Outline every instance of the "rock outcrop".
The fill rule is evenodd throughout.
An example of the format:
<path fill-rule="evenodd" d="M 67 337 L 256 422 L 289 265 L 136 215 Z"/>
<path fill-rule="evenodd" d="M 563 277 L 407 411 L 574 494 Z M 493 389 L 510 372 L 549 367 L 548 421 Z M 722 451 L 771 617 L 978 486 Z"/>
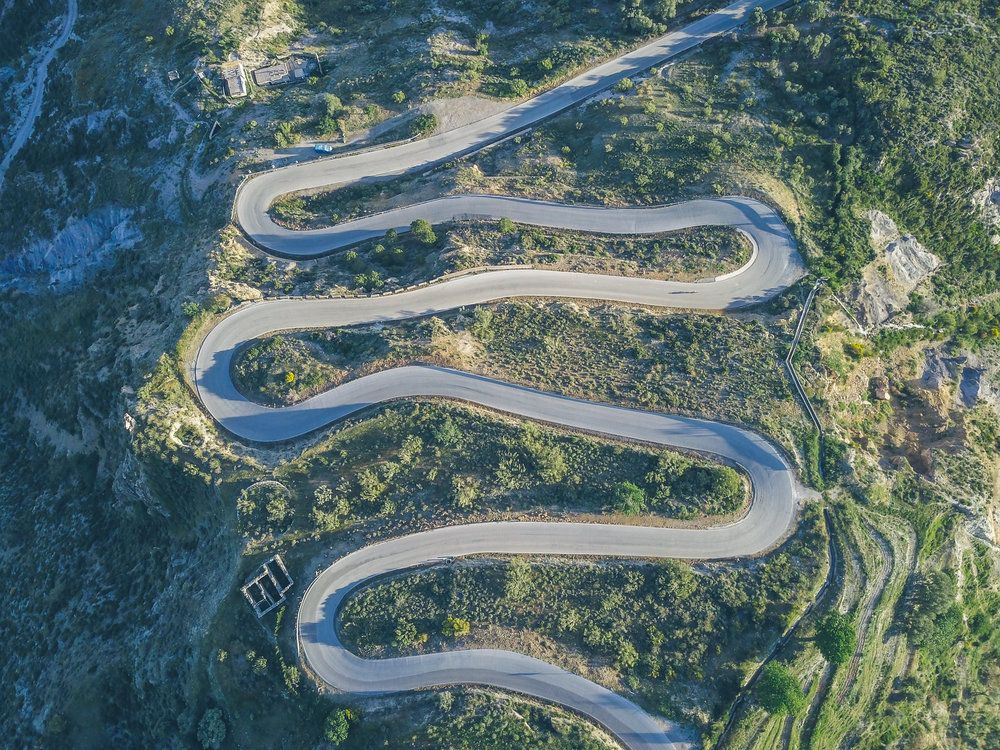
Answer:
<path fill-rule="evenodd" d="M 993 231 L 990 239 L 993 245 L 1000 245 L 1000 176 L 987 182 L 981 191 L 977 192 L 973 197 L 974 208 L 980 211 L 987 224 Z"/>
<path fill-rule="evenodd" d="M 871 224 L 871 242 L 878 252 L 878 256 L 865 270 L 861 280 L 854 288 L 852 297 L 862 323 L 867 327 L 875 328 L 888 321 L 908 305 L 910 294 L 940 266 L 940 260 L 911 235 L 902 235 L 891 218 L 878 211 L 870 211 L 867 216 Z"/>
<path fill-rule="evenodd" d="M 35 241 L 18 254 L 0 261 L 0 288 L 12 287 L 25 291 L 35 291 L 47 287 L 60 292 L 79 286 L 95 272 L 111 263 L 116 252 L 136 246 L 142 239 L 142 234 L 132 220 L 134 211 L 117 207 L 106 207 L 79 219 L 72 219 L 50 240 Z"/>
<path fill-rule="evenodd" d="M 939 391 L 947 385 L 957 382 L 954 398 L 958 405 L 971 408 L 984 403 L 995 407 L 1000 406 L 1000 394 L 992 383 L 1000 370 L 1000 362 L 975 354 L 966 354 L 959 356 L 946 356 L 938 347 L 926 350 L 925 366 L 920 381 L 922 387 L 931 391 Z"/>

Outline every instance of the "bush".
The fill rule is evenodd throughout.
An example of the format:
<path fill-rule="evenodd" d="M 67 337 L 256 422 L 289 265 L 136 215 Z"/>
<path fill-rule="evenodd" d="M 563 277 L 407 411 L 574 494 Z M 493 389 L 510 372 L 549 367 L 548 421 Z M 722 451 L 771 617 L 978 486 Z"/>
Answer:
<path fill-rule="evenodd" d="M 220 708 L 207 709 L 198 725 L 197 732 L 197 738 L 202 747 L 206 750 L 216 750 L 220 748 L 226 736 L 226 725 Z"/>
<path fill-rule="evenodd" d="M 756 697 L 759 704 L 771 714 L 787 714 L 796 715 L 805 705 L 806 699 L 797 679 L 783 666 L 773 662 L 767 665 L 764 669 L 756 689 Z"/>
<path fill-rule="evenodd" d="M 330 714 L 327 718 L 324 729 L 324 739 L 329 743 L 335 746 L 340 746 L 348 739 L 350 731 L 350 723 L 353 716 L 349 709 L 340 709 Z"/>
<path fill-rule="evenodd" d="M 614 492 L 614 509 L 625 515 L 634 516 L 646 511 L 646 495 L 645 491 L 634 483 L 625 481 L 616 485 Z"/>
<path fill-rule="evenodd" d="M 289 503 L 288 497 L 283 494 L 277 494 L 269 500 L 266 507 L 268 521 L 272 524 L 282 524 L 291 517 L 293 511 Z"/>
<path fill-rule="evenodd" d="M 438 122 L 436 116 L 430 113 L 422 114 L 415 118 L 412 127 L 412 134 L 416 137 L 426 136 L 438 128 Z"/>
<path fill-rule="evenodd" d="M 468 635 L 471 630 L 471 625 L 469 621 L 464 619 L 452 616 L 447 616 L 442 627 L 442 634 L 447 637 L 462 637 Z"/>
<path fill-rule="evenodd" d="M 291 222 L 304 220 L 309 217 L 305 202 L 301 197 L 295 196 L 287 196 L 274 202 L 271 208 L 272 213 L 280 219 Z"/>
<path fill-rule="evenodd" d="M 473 476 L 456 475 L 452 481 L 452 499 L 456 506 L 460 508 L 472 508 L 480 493 L 481 483 L 477 477 Z"/>
<path fill-rule="evenodd" d="M 524 79 L 519 78 L 515 78 L 509 81 L 508 97 L 518 99 L 526 97 L 530 93 L 530 88 L 528 84 Z"/>
<path fill-rule="evenodd" d="M 291 122 L 286 121 L 284 122 L 279 122 L 273 134 L 273 137 L 277 146 L 283 148 L 297 143 L 299 138 L 298 134 L 294 132 L 294 128 Z"/>
<path fill-rule="evenodd" d="M 839 612 L 832 612 L 822 619 L 817 626 L 815 643 L 826 660 L 834 664 L 843 664 L 853 655 L 857 642 L 854 626 L 848 618 Z"/>
<path fill-rule="evenodd" d="M 498 226 L 499 232 L 503 235 L 507 235 L 514 234 L 517 230 L 515 223 L 510 219 L 506 217 L 499 218 Z"/>
<path fill-rule="evenodd" d="M 437 241 L 437 237 L 431 225 L 427 220 L 421 219 L 417 219 L 411 223 L 410 228 L 411 233 L 417 241 L 425 245 L 434 245 Z"/>

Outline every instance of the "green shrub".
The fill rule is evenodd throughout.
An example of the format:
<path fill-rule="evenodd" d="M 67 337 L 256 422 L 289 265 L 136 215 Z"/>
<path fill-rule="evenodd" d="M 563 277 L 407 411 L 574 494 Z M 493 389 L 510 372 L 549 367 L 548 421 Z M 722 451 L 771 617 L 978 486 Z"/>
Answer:
<path fill-rule="evenodd" d="M 472 508 L 480 493 L 481 481 L 477 478 L 473 476 L 456 475 L 452 481 L 452 500 L 457 507 L 465 509 Z"/>
<path fill-rule="evenodd" d="M 199 722 L 197 730 L 197 738 L 202 747 L 206 750 L 218 750 L 225 739 L 227 730 L 221 709 L 216 708 L 207 709 Z"/>
<path fill-rule="evenodd" d="M 854 653 L 857 642 L 855 630 L 852 622 L 844 615 L 838 612 L 831 612 L 818 623 L 816 631 L 816 644 L 825 659 L 834 664 L 844 664 Z"/>
<path fill-rule="evenodd" d="M 645 512 L 647 508 L 646 499 L 646 493 L 642 488 L 631 482 L 626 481 L 620 483 L 615 487 L 614 494 L 614 509 L 625 515 L 632 516 Z"/>
<path fill-rule="evenodd" d="M 796 715 L 805 705 L 806 699 L 797 679 L 783 666 L 771 661 L 764 669 L 756 688 L 756 697 L 759 704 L 771 714 L 787 714 Z"/>
<path fill-rule="evenodd" d="M 420 137 L 428 135 L 437 129 L 438 123 L 436 116 L 429 113 L 424 113 L 415 118 L 412 127 L 412 133 L 414 137 Z"/>
<path fill-rule="evenodd" d="M 348 739 L 350 732 L 350 725 L 353 718 L 352 712 L 348 709 L 340 709 L 333 712 L 328 716 L 324 726 L 324 737 L 325 741 L 335 746 L 340 746 Z"/>
<path fill-rule="evenodd" d="M 432 226 L 426 219 L 417 219 L 412 222 L 410 226 L 410 231 L 413 237 L 417 239 L 421 244 L 428 245 L 434 245 L 437 241 L 437 236 L 434 231 Z"/>
<path fill-rule="evenodd" d="M 518 99 L 526 97 L 530 91 L 530 87 L 526 81 L 520 78 L 512 78 L 508 85 L 508 97 Z"/>
<path fill-rule="evenodd" d="M 468 635 L 471 631 L 471 624 L 468 620 L 448 615 L 445 620 L 442 626 L 442 634 L 447 637 L 462 637 Z"/>
<path fill-rule="evenodd" d="M 294 126 L 290 121 L 278 122 L 273 135 L 274 141 L 279 148 L 283 148 L 294 144 L 298 142 L 299 138 L 298 134 L 294 130 Z"/>

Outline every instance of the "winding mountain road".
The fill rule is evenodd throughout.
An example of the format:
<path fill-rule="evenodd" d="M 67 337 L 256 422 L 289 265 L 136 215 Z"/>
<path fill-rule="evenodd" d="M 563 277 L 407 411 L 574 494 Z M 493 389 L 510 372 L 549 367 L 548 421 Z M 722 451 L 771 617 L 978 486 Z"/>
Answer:
<path fill-rule="evenodd" d="M 338 608 L 350 592 L 373 578 L 454 557 L 475 554 L 545 554 L 656 558 L 719 559 L 757 555 L 777 545 L 793 528 L 798 503 L 805 495 L 786 456 L 765 437 L 734 425 L 623 408 L 560 396 L 468 373 L 431 366 L 404 366 L 353 380 L 293 406 L 277 409 L 253 403 L 237 391 L 230 374 L 238 348 L 255 338 L 278 331 L 409 319 L 511 297 L 585 298 L 674 308 L 726 310 L 753 304 L 780 292 L 806 273 L 789 230 L 770 206 L 742 197 L 714 198 L 655 208 L 614 209 L 491 196 L 451 196 L 309 232 L 291 231 L 273 224 L 266 212 L 279 195 L 421 169 L 482 147 L 578 103 L 615 83 L 741 24 L 754 6 L 775 7 L 783 2 L 742 0 L 491 118 L 431 138 L 371 152 L 315 161 L 254 176 L 239 188 L 233 216 L 256 245 L 285 257 L 312 257 L 385 233 L 390 227 L 405 232 L 413 218 L 439 223 L 458 219 L 507 217 L 522 223 L 611 234 L 649 234 L 705 225 L 731 225 L 751 239 L 754 249 L 746 266 L 733 273 L 701 282 L 686 283 L 528 269 L 495 271 L 460 277 L 403 292 L 368 298 L 271 300 L 240 307 L 212 328 L 197 352 L 191 368 L 196 390 L 207 411 L 226 429 L 240 438 L 263 443 L 294 439 L 376 404 L 408 397 L 445 397 L 564 427 L 710 455 L 742 468 L 751 480 L 754 498 L 748 513 L 733 524 L 700 530 L 571 523 L 496 523 L 455 526 L 406 536 L 359 549 L 326 568 L 308 587 L 298 613 L 299 642 L 304 659 L 319 678 L 338 690 L 367 695 L 464 683 L 493 686 L 564 705 L 604 725 L 628 750 L 660 750 L 690 747 L 689 734 L 676 725 L 654 719 L 634 703 L 583 678 L 530 657 L 498 650 L 468 650 L 383 660 L 362 660 L 342 646 L 336 626 Z"/>
<path fill-rule="evenodd" d="M 30 100 L 20 115 L 20 120 L 14 129 L 10 145 L 0 160 L 0 191 L 2 189 L 5 176 L 13 160 L 29 139 L 33 131 L 35 122 L 40 114 L 43 102 L 49 65 L 59 51 L 69 39 L 78 16 L 78 0 L 68 0 L 66 15 L 63 20 L 63 24 L 58 34 L 51 44 L 44 50 L 33 74 L 33 80 Z"/>

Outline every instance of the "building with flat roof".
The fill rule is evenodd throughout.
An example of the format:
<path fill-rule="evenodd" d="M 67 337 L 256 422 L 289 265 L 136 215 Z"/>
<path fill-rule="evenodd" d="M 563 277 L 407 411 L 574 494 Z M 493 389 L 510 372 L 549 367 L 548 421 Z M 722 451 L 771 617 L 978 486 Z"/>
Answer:
<path fill-rule="evenodd" d="M 290 73 L 288 64 L 283 61 L 278 63 L 253 70 L 253 78 L 255 83 L 260 86 L 279 85 L 290 80 Z"/>
<path fill-rule="evenodd" d="M 298 82 L 304 80 L 315 65 L 307 58 L 303 56 L 290 56 L 272 64 L 256 69 L 251 73 L 255 84 L 259 86 L 275 86 Z"/>
<path fill-rule="evenodd" d="M 248 92 L 246 75 L 242 63 L 236 62 L 224 64 L 221 69 L 222 74 L 224 91 L 226 95 L 232 98 L 238 98 L 246 96 Z"/>

